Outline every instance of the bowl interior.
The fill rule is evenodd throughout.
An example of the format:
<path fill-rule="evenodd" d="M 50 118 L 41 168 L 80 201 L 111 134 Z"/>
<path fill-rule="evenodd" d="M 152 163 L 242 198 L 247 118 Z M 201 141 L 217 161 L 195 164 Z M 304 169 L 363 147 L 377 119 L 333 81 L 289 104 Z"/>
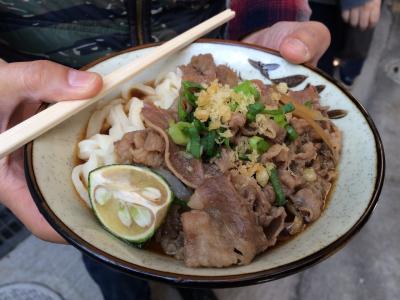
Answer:
<path fill-rule="evenodd" d="M 335 108 L 345 109 L 349 112 L 347 117 L 333 121 L 343 131 L 343 149 L 339 169 L 339 177 L 327 207 L 321 217 L 298 236 L 284 244 L 269 250 L 255 259 L 250 265 L 220 269 L 200 269 L 188 268 L 181 262 L 169 257 L 151 252 L 137 249 L 118 240 L 104 230 L 99 224 L 89 209 L 84 207 L 74 189 L 71 179 L 71 172 L 75 162 L 76 145 L 82 134 L 89 118 L 95 106 L 90 107 L 34 141 L 32 148 L 31 168 L 34 175 L 32 179 L 40 195 L 34 194 L 40 207 L 43 200 L 52 213 L 52 217 L 45 213 L 47 218 L 57 219 L 59 229 L 66 236 L 76 235 L 90 245 L 89 250 L 97 256 L 111 263 L 117 260 L 124 268 L 131 269 L 145 268 L 149 273 L 160 272 L 176 278 L 188 276 L 205 276 L 209 281 L 218 276 L 240 275 L 269 270 L 289 264 L 311 256 L 340 238 L 350 231 L 360 219 L 367 209 L 376 189 L 378 156 L 374 134 L 363 114 L 352 100 L 339 88 L 315 71 L 303 66 L 291 65 L 275 54 L 237 44 L 228 44 L 207 42 L 193 44 L 180 52 L 154 65 L 126 84 L 130 84 L 154 79 L 159 73 L 174 70 L 177 66 L 188 63 L 192 55 L 203 53 L 212 53 L 218 64 L 226 64 L 239 71 L 242 78 L 267 80 L 247 62 L 249 58 L 267 63 L 278 63 L 281 67 L 271 73 L 271 77 L 279 77 L 291 74 L 300 74 L 307 75 L 308 79 L 296 89 L 303 89 L 306 83 L 327 85 L 321 96 L 323 104 Z M 105 75 L 125 63 L 152 51 L 155 48 L 149 47 L 118 55 L 94 65 L 90 70 Z M 121 86 L 104 97 L 103 103 L 118 96 Z"/>

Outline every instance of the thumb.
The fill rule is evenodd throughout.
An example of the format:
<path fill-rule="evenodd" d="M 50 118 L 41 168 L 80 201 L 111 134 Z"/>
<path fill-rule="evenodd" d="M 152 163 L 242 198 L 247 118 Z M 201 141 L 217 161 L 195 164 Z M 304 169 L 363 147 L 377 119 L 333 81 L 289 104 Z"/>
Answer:
<path fill-rule="evenodd" d="M 302 22 L 296 24 L 288 34 L 282 41 L 279 48 L 281 55 L 287 60 L 296 64 L 308 62 L 315 65 L 329 46 L 330 42 L 330 35 L 329 31 L 322 23 L 316 22 Z"/>
<path fill-rule="evenodd" d="M 99 92 L 102 86 L 102 79 L 98 74 L 89 72 L 79 71 L 53 62 L 42 60 L 43 61 L 23 62 L 4 64 L 0 66 L 0 94 L 9 99 L 22 100 L 26 99 L 40 101 L 53 102 L 63 100 L 72 100 L 88 98 L 93 96 Z"/>
<path fill-rule="evenodd" d="M 283 57 L 290 62 L 296 64 L 308 62 L 315 64 L 326 50 L 330 43 L 330 34 L 328 29 L 322 24 L 318 22 L 287 22 L 283 21 L 276 23 L 270 27 L 257 32 L 244 39 L 245 42 L 252 43 L 278 50 Z"/>

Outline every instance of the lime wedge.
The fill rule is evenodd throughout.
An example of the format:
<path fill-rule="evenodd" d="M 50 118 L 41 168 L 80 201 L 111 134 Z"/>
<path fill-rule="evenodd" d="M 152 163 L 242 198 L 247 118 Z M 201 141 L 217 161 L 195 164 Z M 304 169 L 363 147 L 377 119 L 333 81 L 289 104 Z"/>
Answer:
<path fill-rule="evenodd" d="M 173 199 L 173 194 L 170 188 L 163 178 L 158 175 L 147 168 L 129 165 L 108 165 L 96 169 L 89 173 L 89 195 L 93 211 L 102 225 L 110 232 L 117 237 L 123 240 L 133 243 L 142 243 L 151 238 L 166 216 L 168 211 L 169 206 Z"/>

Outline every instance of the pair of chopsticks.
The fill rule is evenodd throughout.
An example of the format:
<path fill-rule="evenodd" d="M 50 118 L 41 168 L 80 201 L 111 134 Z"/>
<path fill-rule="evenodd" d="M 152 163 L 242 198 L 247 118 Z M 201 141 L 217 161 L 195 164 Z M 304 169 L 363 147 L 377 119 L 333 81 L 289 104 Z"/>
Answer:
<path fill-rule="evenodd" d="M 59 102 L 51 106 L 17 125 L 0 134 L 0 158 L 2 158 L 41 135 L 100 99 L 113 88 L 136 75 L 154 63 L 178 51 L 204 35 L 208 33 L 235 17 L 235 11 L 228 9 L 198 25 L 154 49 L 151 53 L 126 64 L 103 78 L 103 87 L 99 94 L 90 99 Z"/>

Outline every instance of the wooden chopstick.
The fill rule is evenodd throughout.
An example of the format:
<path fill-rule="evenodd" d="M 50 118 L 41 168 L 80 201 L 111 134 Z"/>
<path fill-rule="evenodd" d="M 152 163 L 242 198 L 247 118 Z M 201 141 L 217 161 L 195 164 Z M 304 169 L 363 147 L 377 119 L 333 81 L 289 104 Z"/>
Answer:
<path fill-rule="evenodd" d="M 2 158 L 51 129 L 82 110 L 100 99 L 115 86 L 136 75 L 151 65 L 165 57 L 178 51 L 204 35 L 208 33 L 232 19 L 235 15 L 234 11 L 228 9 L 196 26 L 154 49 L 151 53 L 135 60 L 114 71 L 103 78 L 103 87 L 99 94 L 93 98 L 83 100 L 65 101 L 57 103 L 53 105 L 15 126 L 0 134 L 0 158 Z"/>

